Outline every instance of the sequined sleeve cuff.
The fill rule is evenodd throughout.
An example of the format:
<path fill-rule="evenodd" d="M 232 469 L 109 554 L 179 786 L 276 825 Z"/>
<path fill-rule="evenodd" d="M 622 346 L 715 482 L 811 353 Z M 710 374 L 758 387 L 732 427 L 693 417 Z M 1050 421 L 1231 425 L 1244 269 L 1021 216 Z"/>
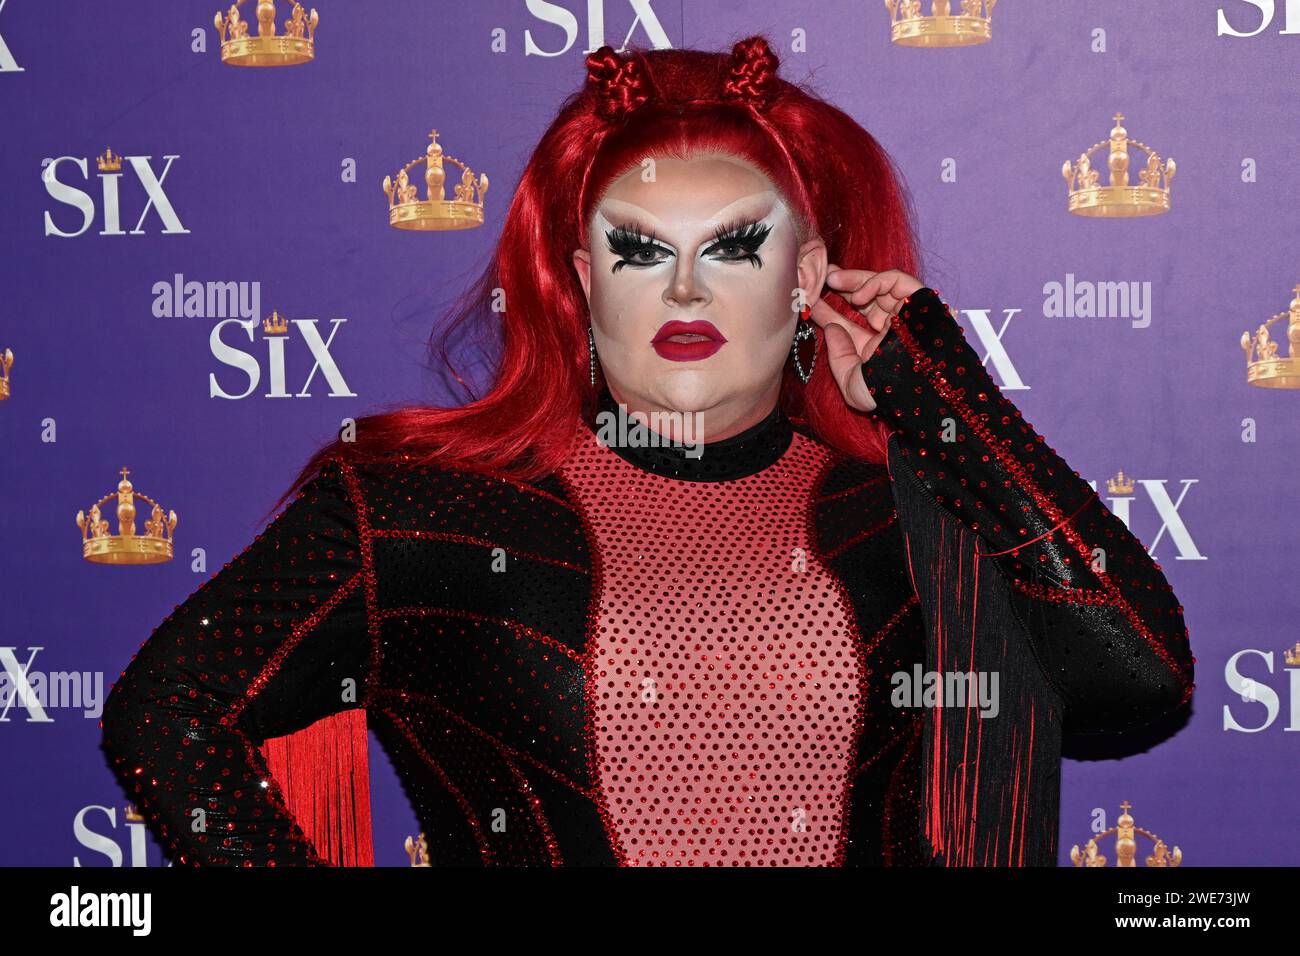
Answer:
<path fill-rule="evenodd" d="M 1037 433 L 991 379 L 947 305 L 932 288 L 920 288 L 905 301 L 890 330 L 861 370 L 881 416 L 891 429 L 891 461 L 898 461 L 938 507 L 981 537 L 983 555 L 1007 577 L 1013 604 L 1025 624 L 1044 670 L 1065 703 L 1067 729 L 1079 732 L 1116 732 L 1140 726 L 1188 704 L 1193 690 L 1193 662 L 1182 608 L 1158 565 L 1091 487 Z"/>

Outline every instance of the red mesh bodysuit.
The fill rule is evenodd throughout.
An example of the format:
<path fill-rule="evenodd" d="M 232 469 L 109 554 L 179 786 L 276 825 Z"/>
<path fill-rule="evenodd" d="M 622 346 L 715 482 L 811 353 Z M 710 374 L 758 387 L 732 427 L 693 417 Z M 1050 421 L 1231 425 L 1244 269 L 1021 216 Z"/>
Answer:
<path fill-rule="evenodd" d="M 337 822 L 287 789 L 270 769 L 264 743 L 307 739 L 332 754 L 361 713 L 392 759 L 423 827 L 433 865 L 1054 865 L 1061 733 L 1123 733 L 1187 711 L 1194 664 L 1177 599 L 1146 550 L 995 388 L 943 302 L 926 288 L 911 297 L 862 373 L 894 431 L 885 465 L 857 460 L 823 444 L 776 409 L 761 423 L 694 456 L 679 446 L 605 446 L 596 434 L 599 413 L 617 410 L 607 392 L 575 428 L 573 452 L 560 470 L 532 483 L 436 468 L 330 462 L 260 536 L 159 625 L 114 685 L 104 707 L 104 745 L 118 779 L 175 862 L 194 865 L 301 865 L 366 862 L 334 846 Z M 996 714 L 962 705 L 919 707 L 895 685 L 926 670 L 1000 674 Z"/>
<path fill-rule="evenodd" d="M 588 518 L 602 563 L 590 698 L 598 761 L 597 781 L 624 859 L 637 863 L 826 865 L 836 860 L 852 774 L 859 701 L 870 690 L 852 609 L 810 538 L 811 495 L 830 456 L 828 448 L 798 434 L 780 459 L 756 474 L 724 482 L 664 478 L 622 458 L 590 432 L 564 472 Z M 710 447 L 700 457 L 713 462 L 723 450 Z"/>

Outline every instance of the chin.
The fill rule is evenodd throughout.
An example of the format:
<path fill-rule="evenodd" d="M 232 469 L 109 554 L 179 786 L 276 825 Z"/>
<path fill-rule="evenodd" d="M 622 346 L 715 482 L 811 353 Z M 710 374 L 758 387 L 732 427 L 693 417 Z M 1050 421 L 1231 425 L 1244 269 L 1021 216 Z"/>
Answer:
<path fill-rule="evenodd" d="M 661 404 L 676 411 L 687 412 L 702 411 L 717 404 L 724 394 L 718 375 L 701 370 L 690 370 L 684 369 L 663 375 L 659 378 L 655 391 L 660 397 Z"/>

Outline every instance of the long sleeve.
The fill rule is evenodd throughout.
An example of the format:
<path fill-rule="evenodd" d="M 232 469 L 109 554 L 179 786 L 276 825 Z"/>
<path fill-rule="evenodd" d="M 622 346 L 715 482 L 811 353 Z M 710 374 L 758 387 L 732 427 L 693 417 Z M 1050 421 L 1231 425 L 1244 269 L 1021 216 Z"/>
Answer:
<path fill-rule="evenodd" d="M 109 693 L 102 718 L 103 744 L 114 773 L 175 862 L 182 865 L 329 865 L 288 808 L 279 781 L 273 777 L 258 746 L 263 740 L 294 733 L 329 715 L 361 707 L 372 667 L 363 540 L 346 467 L 331 459 L 319 470 L 285 509 L 243 551 L 174 610 L 141 646 Z"/>
<path fill-rule="evenodd" d="M 1066 732 L 1112 733 L 1135 729 L 1187 706 L 1192 696 L 1194 663 L 1181 606 L 1158 565 L 1097 493 L 1041 438 L 991 379 L 950 310 L 934 290 L 922 287 L 905 301 L 889 332 L 863 367 L 864 377 L 908 469 L 935 504 L 979 536 L 981 557 L 994 560 L 1009 582 L 1009 597 L 1046 678 L 1062 700 Z"/>

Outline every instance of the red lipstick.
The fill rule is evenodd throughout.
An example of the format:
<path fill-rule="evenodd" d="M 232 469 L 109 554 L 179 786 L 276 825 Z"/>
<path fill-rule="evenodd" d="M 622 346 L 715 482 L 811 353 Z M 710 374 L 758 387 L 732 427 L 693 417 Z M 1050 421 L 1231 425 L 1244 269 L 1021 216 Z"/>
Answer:
<path fill-rule="evenodd" d="M 650 343 L 659 356 L 672 361 L 697 361 L 711 356 L 727 341 L 712 323 L 705 320 L 686 322 L 673 320 L 662 325 Z"/>

